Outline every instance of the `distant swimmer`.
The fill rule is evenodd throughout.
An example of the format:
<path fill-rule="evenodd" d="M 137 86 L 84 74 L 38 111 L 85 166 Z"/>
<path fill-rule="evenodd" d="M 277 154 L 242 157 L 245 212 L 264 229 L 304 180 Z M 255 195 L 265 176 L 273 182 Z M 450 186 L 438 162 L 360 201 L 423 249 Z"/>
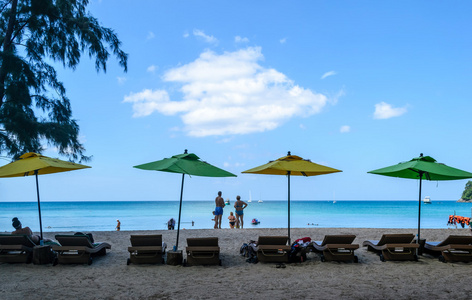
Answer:
<path fill-rule="evenodd" d="M 119 220 L 117 218 L 117 222 L 116 231 L 120 231 L 121 224 Z"/>

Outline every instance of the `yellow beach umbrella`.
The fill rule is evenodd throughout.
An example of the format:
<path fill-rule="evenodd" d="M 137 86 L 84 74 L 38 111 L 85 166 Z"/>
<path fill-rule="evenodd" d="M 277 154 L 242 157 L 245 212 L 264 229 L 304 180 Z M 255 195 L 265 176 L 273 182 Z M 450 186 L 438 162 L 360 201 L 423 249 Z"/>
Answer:
<path fill-rule="evenodd" d="M 91 168 L 89 166 L 47 157 L 37 153 L 30 152 L 25 154 L 24 154 L 17 160 L 1 167 L 0 168 L 0 178 L 15 177 L 34 175 L 36 176 L 36 182 L 38 205 L 41 240 L 43 239 L 41 213 L 38 179 L 38 175 L 42 175 L 70 171 L 87 168 Z"/>
<path fill-rule="evenodd" d="M 313 176 L 334 173 L 343 171 L 332 168 L 314 163 L 309 160 L 304 159 L 298 156 L 292 155 L 289 151 L 287 156 L 282 157 L 266 164 L 241 172 L 244 173 L 275 175 L 287 175 L 288 179 L 288 230 L 289 244 L 290 242 L 290 175 L 299 176 Z"/>

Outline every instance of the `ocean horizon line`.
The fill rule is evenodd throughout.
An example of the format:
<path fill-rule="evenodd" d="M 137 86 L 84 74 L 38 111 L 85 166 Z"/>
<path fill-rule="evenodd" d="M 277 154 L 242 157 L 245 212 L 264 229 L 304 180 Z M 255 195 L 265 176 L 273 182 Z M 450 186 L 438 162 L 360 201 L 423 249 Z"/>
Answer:
<path fill-rule="evenodd" d="M 174 200 L 40 200 L 41 203 L 78 202 L 171 202 L 180 201 L 177 199 Z M 295 200 L 291 199 L 290 202 L 346 202 L 402 202 L 418 202 L 418 199 L 414 200 L 398 200 L 394 199 L 384 200 Z M 37 203 L 37 200 L 0 200 L 0 203 L 14 203 L 18 202 L 25 203 Z M 255 200 L 249 203 L 279 202 L 287 202 L 287 200 L 263 200 L 263 202 L 258 202 L 258 200 Z M 183 199 L 184 202 L 204 202 L 215 201 L 213 200 L 205 200 Z M 459 200 L 436 200 L 433 202 L 456 202 Z M 460 203 L 468 203 L 466 202 L 457 202 Z"/>

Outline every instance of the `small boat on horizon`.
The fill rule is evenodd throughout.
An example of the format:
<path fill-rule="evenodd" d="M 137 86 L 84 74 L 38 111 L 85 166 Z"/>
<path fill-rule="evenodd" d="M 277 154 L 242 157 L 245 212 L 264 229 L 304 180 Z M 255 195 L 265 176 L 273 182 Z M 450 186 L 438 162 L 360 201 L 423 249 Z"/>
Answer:
<path fill-rule="evenodd" d="M 423 199 L 423 203 L 426 204 L 432 204 L 430 197 L 431 196 L 427 196 Z"/>
<path fill-rule="evenodd" d="M 225 200 L 225 205 L 230 205 L 230 201 L 228 197 L 226 201 Z"/>
<path fill-rule="evenodd" d="M 257 202 L 259 203 L 263 203 L 263 201 L 261 199 Z"/>
<path fill-rule="evenodd" d="M 252 201 L 251 193 L 249 190 L 249 198 L 248 203 L 251 203 Z"/>

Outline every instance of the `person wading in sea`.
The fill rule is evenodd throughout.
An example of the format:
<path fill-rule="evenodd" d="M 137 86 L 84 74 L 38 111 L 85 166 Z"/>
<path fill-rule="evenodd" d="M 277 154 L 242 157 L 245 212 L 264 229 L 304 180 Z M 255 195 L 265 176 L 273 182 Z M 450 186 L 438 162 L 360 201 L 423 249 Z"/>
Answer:
<path fill-rule="evenodd" d="M 215 212 L 215 224 L 214 228 L 217 229 L 217 228 L 221 229 L 223 212 L 223 208 L 225 207 L 225 203 L 223 198 L 220 196 L 222 196 L 222 192 L 220 191 L 219 190 L 218 195 L 215 199 L 215 207 L 216 205 Z"/>

